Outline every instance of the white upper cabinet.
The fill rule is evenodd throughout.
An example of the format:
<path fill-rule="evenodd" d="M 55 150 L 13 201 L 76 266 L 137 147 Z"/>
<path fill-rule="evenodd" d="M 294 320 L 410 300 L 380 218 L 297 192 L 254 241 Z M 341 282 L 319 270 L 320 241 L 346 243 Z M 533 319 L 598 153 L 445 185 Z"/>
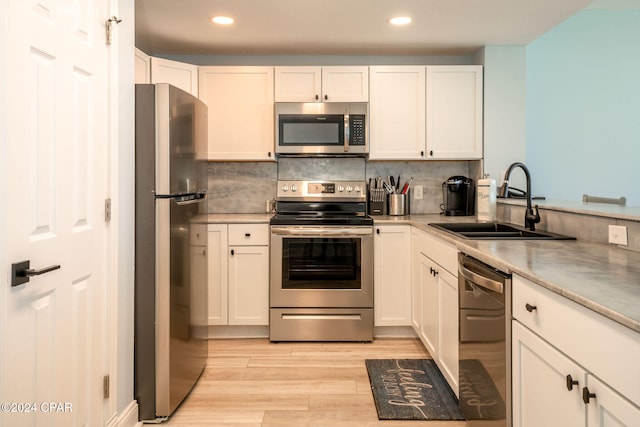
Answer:
<path fill-rule="evenodd" d="M 199 98 L 208 105 L 208 135 L 209 141 L 207 159 L 212 160 L 274 160 L 274 94 L 273 67 L 254 67 L 206 66 L 199 68 Z"/>
<path fill-rule="evenodd" d="M 370 153 L 369 158 L 373 160 L 418 160 L 424 158 L 425 144 L 425 66 L 372 66 L 370 70 Z"/>
<path fill-rule="evenodd" d="M 161 58 L 151 57 L 151 83 L 168 83 L 194 95 L 198 97 L 198 66 Z"/>
<path fill-rule="evenodd" d="M 344 66 L 310 67 L 292 66 L 294 67 L 275 67 L 275 102 L 369 102 L 369 66 Z"/>
<path fill-rule="evenodd" d="M 370 160 L 388 160 L 455 159 L 466 160 L 482 158 L 483 84 L 482 66 L 378 66 L 370 67 L 370 130 Z"/>
<path fill-rule="evenodd" d="M 426 99 L 427 103 L 426 112 L 426 136 L 427 158 L 436 159 L 481 159 L 483 152 L 483 71 L 482 66 L 427 66 L 426 73 Z"/>
<path fill-rule="evenodd" d="M 147 84 L 151 82 L 151 66 L 150 59 L 151 57 L 139 49 L 135 47 L 135 54 L 134 61 L 135 71 L 134 82 L 137 84 Z"/>

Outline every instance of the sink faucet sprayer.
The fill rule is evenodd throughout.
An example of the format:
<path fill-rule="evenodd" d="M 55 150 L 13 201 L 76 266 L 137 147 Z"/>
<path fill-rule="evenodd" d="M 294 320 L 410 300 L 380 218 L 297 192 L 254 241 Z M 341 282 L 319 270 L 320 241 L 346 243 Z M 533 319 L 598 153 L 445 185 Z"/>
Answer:
<path fill-rule="evenodd" d="M 502 198 L 507 198 L 509 195 L 509 178 L 512 172 L 516 167 L 520 167 L 524 171 L 526 179 L 526 192 L 527 206 L 525 216 L 525 228 L 535 232 L 535 224 L 540 222 L 540 217 L 537 204 L 533 209 L 532 207 L 531 184 L 531 177 L 528 168 L 523 163 L 517 162 L 510 165 L 506 171 L 504 181 L 498 192 L 497 197 Z"/>

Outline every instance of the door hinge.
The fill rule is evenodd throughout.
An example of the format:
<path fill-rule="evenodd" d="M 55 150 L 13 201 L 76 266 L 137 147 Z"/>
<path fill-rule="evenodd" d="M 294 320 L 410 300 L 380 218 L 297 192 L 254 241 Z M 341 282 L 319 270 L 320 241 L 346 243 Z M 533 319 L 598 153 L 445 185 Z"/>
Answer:
<path fill-rule="evenodd" d="M 112 199 L 109 198 L 105 199 L 104 210 L 105 222 L 110 222 L 111 218 L 111 200 Z"/>
<path fill-rule="evenodd" d="M 106 44 L 109 45 L 112 43 L 112 26 L 115 22 L 115 24 L 119 24 L 123 20 L 118 18 L 115 15 L 110 18 L 106 20 Z"/>
<path fill-rule="evenodd" d="M 110 383 L 109 385 L 110 380 L 109 375 L 105 375 L 103 378 L 103 398 L 105 399 L 109 398 L 109 397 Z"/>

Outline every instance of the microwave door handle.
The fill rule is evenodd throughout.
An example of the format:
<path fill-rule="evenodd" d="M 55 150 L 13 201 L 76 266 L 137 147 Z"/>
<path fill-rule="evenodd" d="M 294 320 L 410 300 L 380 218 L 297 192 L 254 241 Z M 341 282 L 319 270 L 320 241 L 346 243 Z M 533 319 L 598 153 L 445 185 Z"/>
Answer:
<path fill-rule="evenodd" d="M 349 126 L 349 110 L 347 109 L 345 110 L 344 119 L 344 152 L 348 152 L 349 148 L 350 131 Z"/>

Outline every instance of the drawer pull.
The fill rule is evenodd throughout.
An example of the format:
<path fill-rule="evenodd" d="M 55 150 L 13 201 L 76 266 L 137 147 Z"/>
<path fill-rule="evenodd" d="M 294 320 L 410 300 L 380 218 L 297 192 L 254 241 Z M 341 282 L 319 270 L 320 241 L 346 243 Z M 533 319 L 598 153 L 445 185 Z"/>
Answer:
<path fill-rule="evenodd" d="M 251 237 L 251 234 L 249 233 L 245 233 L 245 237 Z"/>
<path fill-rule="evenodd" d="M 573 389 L 574 385 L 576 386 L 580 383 L 577 381 L 573 380 L 572 376 L 569 373 L 566 377 L 566 386 L 569 391 L 570 391 Z"/>
<path fill-rule="evenodd" d="M 235 252 L 232 248 L 230 252 L 232 256 L 235 255 Z"/>
<path fill-rule="evenodd" d="M 532 311 L 537 310 L 537 306 L 527 303 L 525 306 L 526 310 L 529 312 L 534 312 Z"/>
<path fill-rule="evenodd" d="M 583 401 L 585 404 L 589 404 L 591 398 L 596 398 L 596 394 L 594 393 L 590 393 L 589 389 L 586 387 L 584 387 L 583 390 L 582 397 Z"/>

